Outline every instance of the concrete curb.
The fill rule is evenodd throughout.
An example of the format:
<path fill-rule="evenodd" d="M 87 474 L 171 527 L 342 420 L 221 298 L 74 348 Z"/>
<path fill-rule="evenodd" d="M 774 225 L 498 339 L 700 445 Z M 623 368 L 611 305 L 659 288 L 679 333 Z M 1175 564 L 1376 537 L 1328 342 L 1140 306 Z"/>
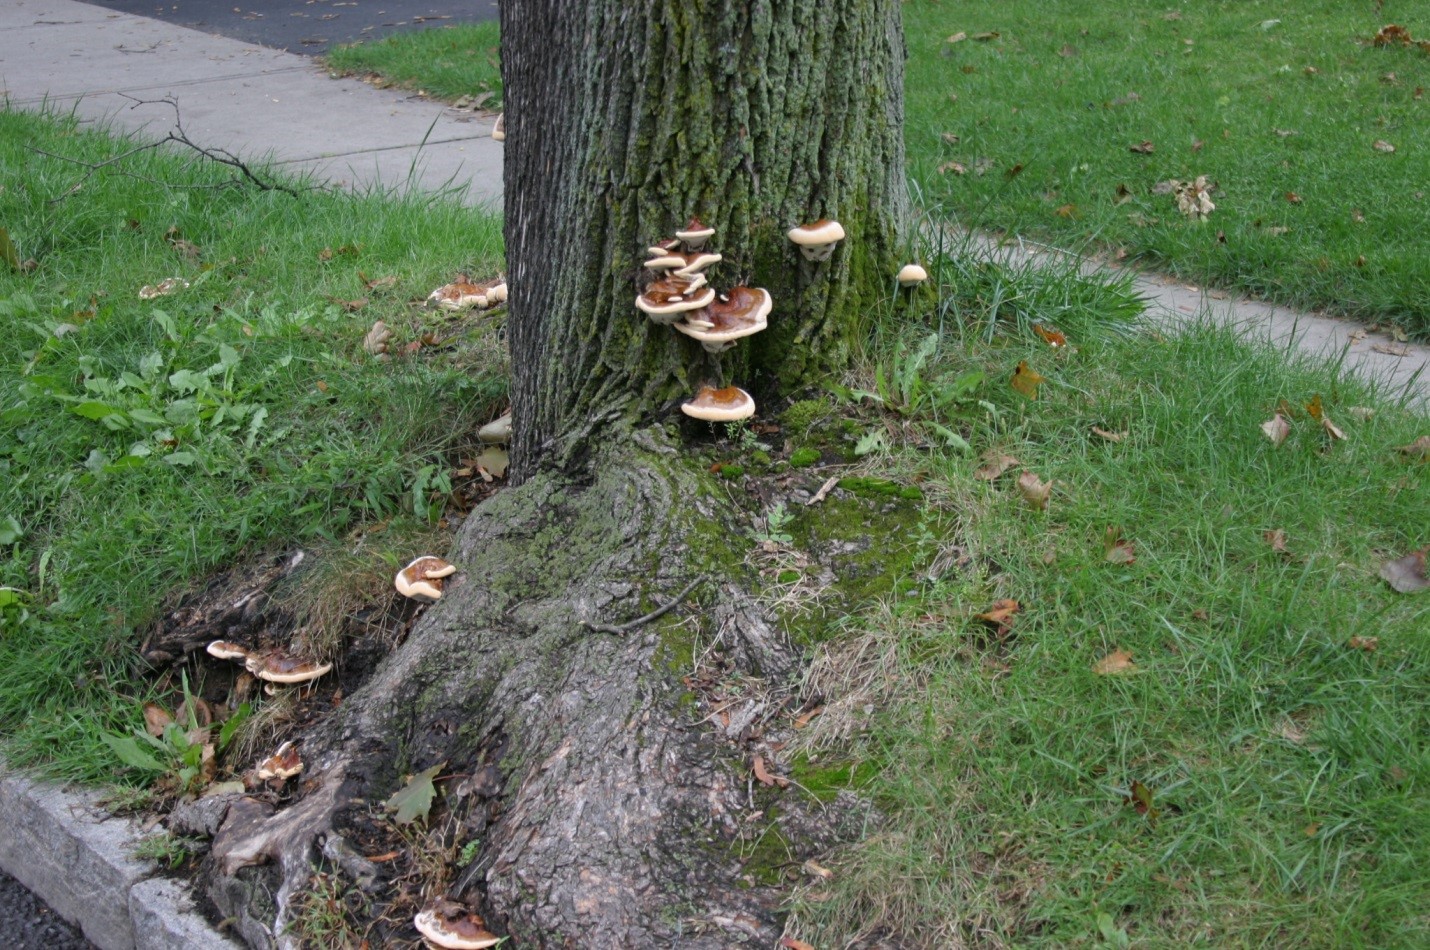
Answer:
<path fill-rule="evenodd" d="M 103 950 L 240 950 L 241 945 L 216 931 L 199 913 L 185 886 L 159 876 L 157 863 L 132 857 L 135 847 L 146 835 L 133 821 L 108 815 L 97 803 L 97 793 L 65 790 L 0 770 L 0 867 L 45 901 L 59 915 L 79 927 L 87 938 Z"/>

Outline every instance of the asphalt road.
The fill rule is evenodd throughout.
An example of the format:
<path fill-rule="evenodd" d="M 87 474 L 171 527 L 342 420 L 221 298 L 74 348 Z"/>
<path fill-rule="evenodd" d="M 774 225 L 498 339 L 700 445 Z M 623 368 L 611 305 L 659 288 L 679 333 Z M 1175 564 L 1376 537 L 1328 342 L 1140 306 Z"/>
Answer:
<path fill-rule="evenodd" d="M 380 38 L 393 33 L 439 27 L 458 23 L 494 20 L 498 14 L 496 0 L 84 0 L 92 4 L 128 14 L 145 16 L 210 33 L 291 52 L 317 55 L 326 52 L 329 46 Z"/>
<path fill-rule="evenodd" d="M 94 946 L 73 927 L 58 917 L 44 904 L 10 876 L 0 872 L 0 935 L 6 950 L 97 950 Z"/>

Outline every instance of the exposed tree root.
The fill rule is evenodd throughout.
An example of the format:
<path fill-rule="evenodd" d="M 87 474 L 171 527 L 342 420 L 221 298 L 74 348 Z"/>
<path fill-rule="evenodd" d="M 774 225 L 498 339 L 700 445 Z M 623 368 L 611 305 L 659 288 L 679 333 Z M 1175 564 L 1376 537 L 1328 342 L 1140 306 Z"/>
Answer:
<path fill-rule="evenodd" d="M 283 878 L 266 924 L 272 947 L 297 945 L 285 931 L 289 894 L 306 880 L 312 841 L 331 829 L 335 812 L 383 801 L 411 773 L 445 761 L 444 774 L 479 775 L 496 807 L 474 866 L 462 875 L 458 896 L 479 906 L 492 929 L 515 935 L 522 946 L 681 947 L 770 946 L 780 933 L 778 890 L 752 877 L 741 848 L 755 826 L 784 844 L 784 859 L 795 863 L 830 845 L 840 833 L 840 811 L 789 792 L 767 816 L 752 789 L 769 801 L 780 792 L 753 783 L 730 732 L 699 721 L 680 675 L 691 651 L 689 623 L 664 613 L 692 592 L 691 575 L 719 576 L 699 608 L 702 643 L 720 651 L 733 672 L 751 683 L 782 686 L 795 666 L 796 653 L 764 618 L 744 586 L 734 510 L 659 436 L 606 449 L 587 485 L 542 474 L 478 507 L 463 527 L 452 559 L 462 569 L 398 651 L 305 743 L 306 797 L 273 817 L 235 808 L 215 841 L 212 895 L 226 914 L 253 918 L 253 907 L 233 907 L 232 877 L 242 864 L 275 858 Z M 586 626 L 586 618 L 635 614 L 651 603 L 662 605 L 614 634 Z M 779 705 L 757 702 L 735 737 L 749 736 Z"/>

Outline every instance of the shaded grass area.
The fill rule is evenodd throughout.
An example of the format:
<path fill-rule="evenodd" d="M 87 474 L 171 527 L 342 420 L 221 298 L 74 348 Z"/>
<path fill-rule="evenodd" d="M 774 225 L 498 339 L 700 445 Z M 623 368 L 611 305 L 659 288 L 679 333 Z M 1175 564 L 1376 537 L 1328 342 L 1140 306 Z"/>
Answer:
<path fill-rule="evenodd" d="M 500 109 L 502 99 L 499 63 L 499 26 L 494 21 L 437 28 L 394 35 L 375 42 L 335 47 L 326 55 L 326 62 L 332 70 L 349 74 L 373 73 L 407 88 L 419 89 L 436 98 L 453 99 L 491 95 L 480 104 L 482 108 Z"/>
<path fill-rule="evenodd" d="M 879 803 L 886 818 L 861 842 L 824 862 L 834 875 L 808 888 L 796 905 L 793 932 L 820 947 L 893 936 L 899 946 L 1423 946 L 1428 940 L 1430 730 L 1430 595 L 1398 595 L 1376 575 L 1383 562 L 1430 544 L 1430 467 L 1395 450 L 1430 432 L 1426 417 L 1321 366 L 1202 325 L 1168 336 L 1100 332 L 1095 313 L 1060 322 L 1070 345 L 1055 349 L 1009 320 L 987 333 L 995 300 L 1059 298 L 1056 274 L 1035 278 L 957 258 L 937 261 L 943 296 L 924 295 L 915 327 L 887 340 L 874 360 L 888 380 L 956 299 L 965 319 L 945 323 L 936 349 L 919 371 L 926 401 L 902 417 L 874 411 L 865 424 L 885 430 L 891 447 L 870 469 L 917 483 L 930 500 L 925 562 L 941 566 L 911 579 L 918 588 L 848 620 L 846 633 L 819 646 L 806 685 L 826 706 L 804 732 L 793 773 L 827 787 L 829 776 Z M 1283 400 L 1295 410 L 1290 437 L 1278 448 L 1259 429 Z M 1046 512 L 1025 502 L 1016 481 L 1024 470 L 1054 484 Z M 1031 400 L 1009 385 L 1020 360 L 1046 379 Z M 1346 439 L 1334 441 L 1300 408 L 1317 396 Z M 939 405 L 941 422 L 967 439 L 968 451 L 946 450 L 929 422 Z M 1007 627 L 978 618 L 1003 598 L 1019 605 Z M 1019 461 L 992 481 L 976 473 L 998 453 Z M 1095 668 L 1117 650 L 1130 654 L 1131 666 L 1113 674 Z M 950 401 L 938 394 L 980 373 L 984 383 Z M 1109 561 L 1109 531 L 1129 545 L 1130 562 Z M 1155 813 L 1137 807 L 1139 785 Z"/>
<path fill-rule="evenodd" d="M 365 527 L 372 557 L 398 556 L 403 538 L 427 532 L 441 510 L 453 455 L 505 399 L 505 364 L 493 326 L 463 327 L 461 349 L 426 346 L 401 359 L 404 344 L 454 332 L 420 307 L 426 293 L 461 269 L 494 273 L 501 256 L 499 220 L 445 200 L 304 191 L 299 197 L 230 185 L 230 174 L 178 152 L 143 151 L 86 178 L 84 169 L 35 150 L 98 164 L 136 144 L 83 131 L 70 119 L 0 111 L 0 222 L 31 269 L 0 268 L 0 585 L 13 589 L 0 604 L 0 725 L 10 762 L 44 762 L 61 776 L 95 778 L 113 773 L 114 759 L 98 741 L 100 731 L 128 734 L 135 712 L 134 650 L 166 596 L 216 568 L 271 549 L 349 545 L 354 528 Z M 381 363 L 363 350 L 363 336 L 377 318 L 394 328 L 394 359 Z M 179 277 L 190 286 L 151 300 L 139 300 L 140 287 Z"/>
<path fill-rule="evenodd" d="M 1376 321 L 1393 321 L 1419 337 L 1430 335 L 1430 184 L 1430 55 L 1415 46 L 1374 47 L 1369 41 L 1385 23 L 1401 22 L 1418 38 L 1430 38 L 1430 21 L 1424 4 L 1393 0 L 1383 4 L 1277 0 L 1244 3 L 1065 0 L 1056 3 L 954 4 L 915 0 L 904 6 L 908 50 L 906 138 L 912 174 L 927 205 L 947 209 L 967 226 L 1015 230 L 1069 245 L 1106 245 L 1158 269 L 1295 305 L 1306 305 Z M 1172 196 L 1151 193 L 1158 182 L 1199 177 L 1212 181 L 1215 212 L 1202 225 L 1185 219 Z M 1151 142 L 1150 154 L 1130 149 Z M 946 42 L 960 31 L 969 39 Z"/>

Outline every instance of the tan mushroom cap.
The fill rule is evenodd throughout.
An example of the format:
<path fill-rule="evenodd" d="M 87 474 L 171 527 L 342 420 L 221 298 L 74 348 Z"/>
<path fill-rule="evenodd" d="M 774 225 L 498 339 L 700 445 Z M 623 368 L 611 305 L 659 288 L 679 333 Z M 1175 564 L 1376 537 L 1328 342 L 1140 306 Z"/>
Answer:
<path fill-rule="evenodd" d="M 751 417 L 755 411 L 754 399 L 744 390 L 734 386 L 727 387 L 718 390 L 707 385 L 702 387 L 695 397 L 681 406 L 682 412 L 693 418 L 709 421 L 735 421 Z"/>
<path fill-rule="evenodd" d="M 509 412 L 480 427 L 477 433 L 478 440 L 484 443 L 503 444 L 509 441 L 511 432 L 512 414 Z"/>
<path fill-rule="evenodd" d="M 409 598 L 429 603 L 439 600 L 442 595 L 442 579 L 456 572 L 457 567 L 435 556 L 421 556 L 412 561 L 395 576 L 394 585 L 398 593 Z"/>
<path fill-rule="evenodd" d="M 219 640 L 215 640 L 208 644 L 206 650 L 208 654 L 220 659 L 237 660 L 243 660 L 249 656 L 250 651 L 238 644 Z"/>
<path fill-rule="evenodd" d="M 707 306 L 715 300 L 714 290 L 704 286 L 707 280 L 700 273 L 686 278 L 670 277 L 652 282 L 641 295 L 636 298 L 636 306 L 659 323 L 669 323 L 678 318 L 678 314 Z"/>
<path fill-rule="evenodd" d="M 676 238 L 690 251 L 699 251 L 711 236 L 715 233 L 715 229 L 705 225 L 696 217 L 692 216 L 683 229 L 679 229 L 675 233 Z"/>
<path fill-rule="evenodd" d="M 687 313 L 682 321 L 674 324 L 676 330 L 701 342 L 707 351 L 720 352 L 734 345 L 734 341 L 761 331 L 767 328 L 767 317 L 772 308 L 772 297 L 765 289 L 737 286 L 704 308 Z"/>
<path fill-rule="evenodd" d="M 255 769 L 256 775 L 260 780 L 285 779 L 298 775 L 304 768 L 297 749 L 292 740 L 283 743 L 273 755 L 259 763 Z"/>
<path fill-rule="evenodd" d="M 286 684 L 293 684 L 311 681 L 323 675 L 332 669 L 332 663 L 319 664 L 306 658 L 291 655 L 281 651 L 273 651 L 262 653 L 250 653 L 245 660 L 245 667 L 258 678 L 271 683 Z"/>
<path fill-rule="evenodd" d="M 675 251 L 662 251 L 644 263 L 645 268 L 658 271 L 668 270 L 678 277 L 692 277 L 710 266 L 723 260 L 723 256 L 717 253 L 703 252 L 682 253 Z"/>
<path fill-rule="evenodd" d="M 845 238 L 845 231 L 838 221 L 828 219 L 820 220 L 793 228 L 787 234 L 789 240 L 798 245 L 806 258 L 815 261 L 824 261 L 829 259 L 837 242 Z"/>
<path fill-rule="evenodd" d="M 499 113 L 491 133 L 493 141 L 502 142 L 506 139 L 504 116 L 504 112 Z"/>
<path fill-rule="evenodd" d="M 483 919 L 462 905 L 453 902 L 440 900 L 421 911 L 414 917 L 414 926 L 430 945 L 445 950 L 483 950 L 497 945 L 504 939 L 492 934 L 485 929 Z"/>
<path fill-rule="evenodd" d="M 928 273 L 920 264 L 910 263 L 903 266 L 897 274 L 897 280 L 901 286 L 907 288 L 915 286 L 928 279 Z"/>

